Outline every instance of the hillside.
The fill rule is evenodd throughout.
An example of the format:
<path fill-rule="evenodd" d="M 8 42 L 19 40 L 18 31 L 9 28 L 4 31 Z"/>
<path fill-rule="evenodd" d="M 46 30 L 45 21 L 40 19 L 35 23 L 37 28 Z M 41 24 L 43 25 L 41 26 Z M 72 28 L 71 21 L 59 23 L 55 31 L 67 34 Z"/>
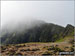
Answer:
<path fill-rule="evenodd" d="M 28 43 L 16 44 L 12 44 L 0 46 L 1 47 L 0 50 L 1 56 L 7 56 L 5 55 L 12 56 L 16 56 L 14 55 L 23 56 L 37 56 L 37 55 L 41 56 L 45 55 L 44 56 L 50 55 L 48 56 L 59 56 L 60 52 L 73 52 L 71 54 L 67 54 L 67 55 L 65 53 L 65 56 L 69 56 L 73 56 L 74 53 L 73 53 L 75 47 L 74 46 L 72 42 L 71 42 L 73 37 L 66 37 L 62 40 L 64 41 L 58 42 L 50 42 L 46 43 L 42 42 L 44 43 L 40 42 L 32 42 Z"/>
<path fill-rule="evenodd" d="M 37 23 L 35 24 L 37 25 L 35 25 L 32 27 L 25 30 L 24 31 L 24 27 L 23 28 L 23 32 L 22 30 L 19 34 L 18 31 L 8 32 L 6 30 L 6 33 L 0 37 L 2 45 L 3 44 L 17 44 L 21 43 L 34 42 L 54 42 L 60 39 L 61 38 L 63 38 L 67 36 L 74 36 L 74 26 L 73 26 L 69 24 L 65 27 L 60 26 L 55 24 L 50 23 L 46 23 L 42 22 L 42 25 L 40 22 L 39 24 Z M 40 25 L 41 26 L 37 26 L 39 25 L 40 23 Z M 25 26 L 23 25 L 20 27 Z M 33 24 L 34 24 L 34 23 L 33 22 Z M 19 29 L 20 31 L 20 28 Z M 3 31 L 3 33 L 4 33 L 4 32 Z"/>

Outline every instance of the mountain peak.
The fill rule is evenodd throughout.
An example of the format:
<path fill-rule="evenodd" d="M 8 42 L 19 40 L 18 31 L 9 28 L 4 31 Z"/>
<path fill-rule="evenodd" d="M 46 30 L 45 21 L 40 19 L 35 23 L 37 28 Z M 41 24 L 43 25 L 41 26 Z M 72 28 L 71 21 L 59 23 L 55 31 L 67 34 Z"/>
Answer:
<path fill-rule="evenodd" d="M 67 27 L 75 27 L 71 25 L 72 24 L 67 24 L 66 28 Z"/>

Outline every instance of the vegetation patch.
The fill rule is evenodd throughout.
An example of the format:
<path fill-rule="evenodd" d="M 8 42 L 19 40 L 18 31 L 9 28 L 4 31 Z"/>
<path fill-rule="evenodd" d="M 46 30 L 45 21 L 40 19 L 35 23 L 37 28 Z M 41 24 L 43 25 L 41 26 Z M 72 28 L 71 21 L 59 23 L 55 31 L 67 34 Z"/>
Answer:
<path fill-rule="evenodd" d="M 47 51 L 42 54 L 43 55 L 52 55 L 53 53 L 54 52 Z"/>
<path fill-rule="evenodd" d="M 16 53 L 14 54 L 20 56 L 24 55 L 20 52 Z"/>

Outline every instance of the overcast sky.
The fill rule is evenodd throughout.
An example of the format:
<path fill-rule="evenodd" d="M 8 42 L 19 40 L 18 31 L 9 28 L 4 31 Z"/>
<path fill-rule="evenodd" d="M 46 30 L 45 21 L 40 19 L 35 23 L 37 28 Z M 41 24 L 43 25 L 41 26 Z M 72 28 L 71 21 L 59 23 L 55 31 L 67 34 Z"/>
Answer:
<path fill-rule="evenodd" d="M 27 20 L 27 17 L 31 19 L 32 18 L 47 21 L 45 22 L 54 23 L 59 25 L 66 26 L 67 24 L 71 24 L 74 25 L 74 1 L 1 1 L 1 26 L 3 26 L 9 22 L 13 21 L 11 22 L 14 22 L 12 24 L 15 22 L 17 22 L 21 20 Z"/>

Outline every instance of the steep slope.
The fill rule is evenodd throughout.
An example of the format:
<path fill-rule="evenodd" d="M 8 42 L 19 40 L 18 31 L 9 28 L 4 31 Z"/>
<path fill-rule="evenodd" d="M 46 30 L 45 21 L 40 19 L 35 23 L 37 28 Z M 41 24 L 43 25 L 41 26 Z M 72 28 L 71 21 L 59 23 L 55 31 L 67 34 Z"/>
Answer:
<path fill-rule="evenodd" d="M 74 26 L 73 26 L 69 24 L 68 24 L 64 30 L 63 35 L 63 37 L 68 36 L 74 36 Z"/>
<path fill-rule="evenodd" d="M 60 38 L 70 35 L 74 34 L 74 27 L 71 25 L 67 25 L 66 28 L 65 28 L 61 26 L 50 23 L 44 23 L 39 26 L 37 26 L 40 24 L 36 23 L 39 24 L 34 26 L 35 27 L 30 28 L 19 33 L 16 31 L 9 33 L 8 32 L 2 36 L 1 37 L 1 43 L 4 44 L 16 44 L 20 43 L 33 42 L 53 42 L 59 39 Z"/>

